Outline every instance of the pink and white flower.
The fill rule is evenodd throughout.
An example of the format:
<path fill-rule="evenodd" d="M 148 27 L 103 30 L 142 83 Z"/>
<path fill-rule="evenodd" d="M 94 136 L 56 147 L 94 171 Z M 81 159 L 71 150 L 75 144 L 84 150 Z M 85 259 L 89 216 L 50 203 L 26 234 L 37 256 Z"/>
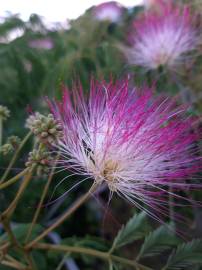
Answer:
<path fill-rule="evenodd" d="M 122 6 L 118 3 L 114 1 L 110 1 L 112 2 L 106 2 L 99 5 L 95 6 L 93 10 L 93 14 L 96 19 L 96 20 L 100 21 L 104 21 L 117 22 L 119 21 L 123 13 L 123 6 Z"/>
<path fill-rule="evenodd" d="M 48 38 L 42 38 L 38 39 L 32 40 L 29 42 L 29 47 L 39 49 L 49 50 L 53 48 L 54 47 L 54 43 L 53 43 L 52 39 Z"/>
<path fill-rule="evenodd" d="M 195 26 L 194 20 L 195 21 L 188 6 L 179 6 L 161 1 L 158 5 L 158 9 L 146 11 L 140 18 L 134 21 L 132 31 L 130 35 L 130 39 L 132 47 L 128 50 L 126 54 L 130 63 L 132 64 L 141 66 L 149 70 L 158 68 L 160 66 L 165 66 L 172 69 L 182 63 L 185 58 L 187 53 L 189 53 L 195 49 L 199 43 L 200 38 L 199 36 L 199 32 Z"/>
<path fill-rule="evenodd" d="M 201 158 L 197 156 L 195 144 L 197 136 L 192 130 L 195 119 L 186 116 L 186 107 L 176 107 L 176 100 L 154 96 L 151 89 L 142 89 L 140 96 L 135 89 L 129 91 L 128 81 L 114 83 L 100 83 L 92 81 L 89 95 L 85 99 L 81 85 L 74 88 L 72 92 L 64 90 L 62 102 L 49 102 L 51 110 L 55 117 L 63 125 L 64 138 L 59 140 L 59 147 L 62 157 L 60 161 L 61 168 L 94 180 L 98 184 L 107 184 L 110 190 L 127 199 L 141 209 L 143 208 L 142 203 L 159 211 L 163 211 L 166 202 L 165 195 L 171 187 L 174 195 L 175 189 L 183 190 L 196 185 L 185 180 L 193 178 L 201 166 Z"/>

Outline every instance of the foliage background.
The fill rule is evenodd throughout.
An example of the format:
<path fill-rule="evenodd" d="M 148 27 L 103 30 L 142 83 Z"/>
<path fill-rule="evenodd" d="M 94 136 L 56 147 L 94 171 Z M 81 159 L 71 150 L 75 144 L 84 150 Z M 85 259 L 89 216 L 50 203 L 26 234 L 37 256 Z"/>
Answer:
<path fill-rule="evenodd" d="M 11 116 L 4 129 L 4 141 L 8 135 L 17 135 L 22 137 L 26 134 L 25 121 L 31 111 L 47 112 L 47 107 L 43 97 L 46 96 L 59 98 L 61 94 L 61 87 L 63 83 L 70 87 L 74 80 L 80 80 L 86 92 L 88 91 L 90 79 L 93 76 L 100 79 L 121 78 L 129 74 L 131 78 L 137 85 L 142 83 L 151 85 L 154 80 L 158 91 L 170 95 L 179 95 L 180 102 L 187 102 L 191 104 L 190 114 L 200 115 L 202 108 L 201 98 L 202 75 L 202 46 L 199 50 L 197 59 L 187 63 L 175 73 L 160 70 L 153 72 L 146 72 L 140 68 L 129 66 L 123 54 L 119 48 L 119 44 L 127 44 L 127 34 L 131 21 L 142 12 L 143 7 L 134 7 L 129 10 L 125 9 L 121 23 L 117 24 L 106 21 L 100 22 L 94 20 L 90 9 L 82 16 L 75 20 L 69 22 L 69 29 L 57 28 L 49 30 L 38 15 L 33 14 L 27 22 L 22 21 L 18 16 L 8 16 L 0 26 L 0 103 L 8 107 L 11 112 Z M 93 198 L 76 212 L 71 219 L 67 221 L 49 236 L 49 241 L 55 243 L 59 241 L 68 243 L 72 241 L 83 245 L 104 249 L 108 247 L 121 227 L 136 211 L 133 207 L 115 197 L 108 206 L 108 193 L 104 191 Z M 55 191 L 55 186 L 68 174 L 66 172 L 57 174 L 54 178 L 43 209 L 40 216 L 40 226 L 46 227 L 65 211 L 72 201 L 88 189 L 88 184 L 84 184 L 65 196 L 61 196 L 79 179 L 75 177 L 61 183 Z M 29 224 L 40 198 L 40 193 L 46 181 L 44 177 L 35 177 L 22 199 L 13 219 L 13 225 Z M 182 230 L 186 230 L 187 240 L 202 237 L 202 210 L 195 206 L 180 210 L 187 217 L 188 223 Z M 67 258 L 61 269 L 80 269 L 84 270 L 97 269 L 106 269 L 106 265 L 86 256 L 80 257 L 76 256 L 72 259 Z M 37 264 L 40 270 L 50 269 L 56 269 L 63 256 L 51 253 L 45 254 L 41 252 L 36 252 Z M 0 211 L 4 209 L 16 193 L 17 184 L 0 193 Z M 147 259 L 154 269 L 160 269 L 167 259 L 168 255 L 160 242 L 160 250 L 163 251 L 163 256 Z M 27 157 L 27 153 L 31 147 L 33 142 L 30 140 L 12 171 L 11 176 L 20 171 L 23 167 Z M 137 253 L 143 241 L 138 239 L 137 244 L 131 244 L 120 252 L 130 257 Z M 34 48 L 29 46 L 30 42 L 38 39 L 50 41 L 53 45 L 52 49 Z M 5 157 L 0 156 L 0 174 L 2 174 L 11 156 Z M 16 30 L 24 32 L 22 36 L 10 41 L 9 34 Z M 193 4 L 193 8 L 202 9 L 199 1 L 196 6 L 194 1 L 186 1 L 190 4 Z M 190 196 L 199 200 L 202 194 L 192 192 Z M 153 221 L 149 221 L 154 229 L 160 226 Z M 165 230 L 161 236 L 170 239 Z M 198 263 L 192 269 L 201 269 Z M 57 200 L 50 204 L 50 200 Z M 0 266 L 2 270 L 7 268 Z M 4 232 L 0 229 L 0 234 Z M 87 235 L 93 235 L 93 238 Z"/>

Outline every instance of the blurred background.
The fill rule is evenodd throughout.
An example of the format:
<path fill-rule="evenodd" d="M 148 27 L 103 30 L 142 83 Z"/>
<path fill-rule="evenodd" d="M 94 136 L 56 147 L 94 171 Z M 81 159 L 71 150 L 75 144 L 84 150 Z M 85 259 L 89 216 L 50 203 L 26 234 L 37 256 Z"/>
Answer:
<path fill-rule="evenodd" d="M 181 67 L 175 72 L 158 70 L 146 71 L 140 67 L 129 65 L 122 48 L 129 45 L 128 35 L 132 21 L 155 1 L 123 0 L 115 4 L 118 8 L 106 10 L 102 13 L 97 13 L 95 7 L 103 2 L 96 0 L 74 1 L 26 0 L 17 1 L 13 0 L 0 1 L 0 104 L 8 107 L 12 113 L 4 128 L 4 138 L 9 135 L 16 135 L 23 137 L 27 132 L 25 125 L 26 118 L 34 111 L 48 112 L 44 96 L 60 98 L 61 94 L 61 88 L 64 83 L 70 88 L 74 80 L 80 80 L 87 93 L 91 76 L 100 79 L 121 78 L 130 75 L 131 81 L 139 85 L 156 83 L 157 92 L 172 96 L 179 95 L 180 102 L 190 104 L 190 115 L 200 115 L 202 108 L 201 100 L 202 96 L 202 60 L 200 47 L 196 57 Z M 75 235 L 82 237 L 89 234 L 111 240 L 121 226 L 131 215 L 136 210 L 121 200 L 117 200 L 116 195 L 108 208 L 107 202 L 108 194 L 103 193 L 96 199 L 90 201 L 77 212 L 73 218 L 63 224 L 55 233 L 50 235 L 50 241 L 59 242 L 68 236 Z M 51 204 L 43 209 L 40 219 L 40 225 L 49 226 L 69 205 L 72 201 L 88 188 L 84 185 L 72 193 L 60 198 L 72 185 L 78 179 L 74 178 L 70 181 L 64 181 L 54 193 L 55 203 Z M 46 180 L 43 176 L 36 178 L 30 190 L 26 193 L 14 218 L 16 223 L 29 223 L 39 199 L 41 190 Z M 192 209 L 181 210 L 191 219 L 187 234 L 190 238 L 202 236 L 202 228 L 200 222 L 202 215 L 201 209 L 196 208 Z M 41 270 L 47 270 L 55 269 L 61 260 L 61 256 L 49 254 L 45 258 L 43 254 L 38 252 L 36 256 Z M 84 260 L 67 259 L 60 269 L 79 270 L 91 270 L 92 260 L 85 257 Z M 7 204 L 15 194 L 17 187 L 13 187 L 5 193 L 0 193 L 0 210 L 4 209 Z M 12 171 L 13 175 L 22 169 L 32 142 L 29 143 Z M 196 0 L 190 1 L 178 1 L 183 3 L 187 2 L 194 11 L 195 8 L 201 17 L 201 2 Z M 48 198 L 50 199 L 55 187 L 66 174 L 60 173 L 55 178 L 50 189 Z M 5 157 L 0 157 L 0 174 L 4 171 L 12 155 Z M 135 251 L 135 246 L 125 250 L 127 255 Z M 97 269 L 107 269 L 101 264 L 93 263 Z M 194 198 L 201 198 L 201 194 L 191 193 Z M 89 243 L 93 246 L 93 240 L 89 238 Z M 155 269 L 159 269 L 157 264 Z"/>
<path fill-rule="evenodd" d="M 84 86 L 88 85 L 90 75 L 109 77 L 114 74 L 124 74 L 125 64 L 122 60 L 122 56 L 115 43 L 125 38 L 125 33 L 128 23 L 139 7 L 134 7 L 135 4 L 140 5 L 141 1 L 135 1 L 125 0 L 120 3 L 120 8 L 124 10 L 115 20 L 112 18 L 97 20 L 93 14 L 93 7 L 102 2 L 100 1 L 74 1 L 70 3 L 63 1 L 52 2 L 48 1 L 22 1 L 18 2 L 14 1 L 1 1 L 0 6 L 0 62 L 1 66 L 0 83 L 0 99 L 1 103 L 9 107 L 15 114 L 15 119 L 11 119 L 13 129 L 20 133 L 23 132 L 19 124 L 20 119 L 26 116 L 26 107 L 29 105 L 35 110 L 41 107 L 43 102 L 43 96 L 48 95 L 58 95 L 60 91 L 61 83 L 71 84 L 74 79 L 80 79 Z"/>

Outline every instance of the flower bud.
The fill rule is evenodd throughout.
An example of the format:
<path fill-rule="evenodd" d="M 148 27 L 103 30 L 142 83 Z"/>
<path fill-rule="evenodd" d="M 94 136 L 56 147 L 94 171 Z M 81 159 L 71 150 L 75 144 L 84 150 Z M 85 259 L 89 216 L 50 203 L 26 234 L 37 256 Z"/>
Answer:
<path fill-rule="evenodd" d="M 10 112 L 6 106 L 0 105 L 0 117 L 2 120 L 6 120 L 10 115 Z"/>
<path fill-rule="evenodd" d="M 14 147 L 12 148 L 16 148 L 14 149 L 18 148 L 21 142 L 21 139 L 17 136 L 13 135 L 9 137 L 8 136 L 7 143 L 8 143 Z"/>
<path fill-rule="evenodd" d="M 0 153 L 1 153 L 5 156 L 13 152 L 14 150 L 13 146 L 11 144 L 7 143 L 3 145 L 0 147 Z"/>
<path fill-rule="evenodd" d="M 26 123 L 26 127 L 30 129 L 33 133 L 35 135 L 36 135 L 39 141 L 42 141 L 46 143 L 54 144 L 57 140 L 63 136 L 62 127 L 58 122 L 53 116 L 52 114 L 48 114 L 48 116 L 43 115 L 38 112 L 36 112 L 36 113 L 32 115 L 27 119 Z"/>
<path fill-rule="evenodd" d="M 36 173 L 38 176 L 45 175 L 49 172 L 50 166 L 53 160 L 52 156 L 51 158 L 49 151 L 48 153 L 45 149 L 34 149 L 33 151 L 29 153 L 28 161 L 25 163 L 26 167 L 30 168 L 30 170 L 36 169 Z"/>

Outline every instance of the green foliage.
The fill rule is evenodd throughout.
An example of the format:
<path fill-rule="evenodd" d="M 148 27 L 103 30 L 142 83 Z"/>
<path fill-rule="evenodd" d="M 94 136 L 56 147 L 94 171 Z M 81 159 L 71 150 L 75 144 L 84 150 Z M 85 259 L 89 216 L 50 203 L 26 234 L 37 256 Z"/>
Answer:
<path fill-rule="evenodd" d="M 190 269 L 191 266 L 201 265 L 202 267 L 202 240 L 200 239 L 195 239 L 197 240 L 192 240 L 191 242 L 180 244 L 177 248 L 170 256 L 166 265 L 163 269 L 169 270 L 186 269 Z"/>
<path fill-rule="evenodd" d="M 33 258 L 35 262 L 36 266 L 38 270 L 46 270 L 48 269 L 48 265 L 46 257 L 41 252 L 35 251 L 33 253 Z"/>
<path fill-rule="evenodd" d="M 167 224 L 169 225 L 163 225 L 151 232 L 149 234 L 144 240 L 143 244 L 142 244 L 140 252 L 138 256 L 139 259 L 143 257 L 146 257 L 160 254 L 166 250 L 174 247 L 181 243 L 181 241 L 174 233 L 174 226 Z"/>
<path fill-rule="evenodd" d="M 7 106 L 11 112 L 11 118 L 5 123 L 3 133 L 3 143 L 5 143 L 8 135 L 15 134 L 21 137 L 26 132 L 23 128 L 30 111 L 39 111 L 43 114 L 47 109 L 47 105 L 42 96 L 56 97 L 56 99 L 61 96 L 61 85 L 71 86 L 74 80 L 80 80 L 86 93 L 89 91 L 90 80 L 92 76 L 99 79 L 121 78 L 130 73 L 131 83 L 134 79 L 136 85 L 153 84 L 155 81 L 157 91 L 166 95 L 179 95 L 179 102 L 192 104 L 188 114 L 196 116 L 202 111 L 201 90 L 202 56 L 198 57 L 193 64 L 182 67 L 175 73 L 170 73 L 166 70 L 145 71 L 145 68 L 129 66 L 118 45 L 128 45 L 128 34 L 132 21 L 143 11 L 143 7 L 136 7 L 125 11 L 122 22 L 118 25 L 108 21 L 102 22 L 95 21 L 92 17 L 91 9 L 77 19 L 70 21 L 68 29 L 48 29 L 38 15 L 32 15 L 26 23 L 16 15 L 7 17 L 5 21 L 0 24 L 0 103 Z M 176 236 L 174 227 L 168 223 L 159 227 L 150 225 L 150 220 L 143 211 L 136 214 L 120 229 L 111 246 L 108 241 L 114 237 L 114 227 L 108 232 L 101 232 L 101 221 L 103 217 L 99 207 L 90 203 L 75 214 L 73 219 L 56 229 L 62 245 L 86 248 L 120 257 L 131 258 L 133 262 L 138 261 L 154 270 L 183 270 L 188 269 L 199 270 L 202 263 L 202 240 L 198 239 L 188 242 L 184 242 Z M 52 195 L 52 189 L 68 174 L 64 171 L 54 177 L 38 219 L 39 224 L 34 226 L 30 240 L 34 239 L 42 231 L 61 215 L 75 198 L 84 192 L 85 188 L 79 186 L 79 191 L 70 194 L 66 197 L 58 199 L 65 191 L 71 187 L 72 181 L 64 182 L 57 191 L 56 201 L 52 204 L 49 200 Z M 12 218 L 12 230 L 17 240 L 23 245 L 32 218 L 41 195 L 47 177 L 39 178 L 33 180 L 23 196 Z M 80 255 L 68 254 L 77 259 L 80 269 L 106 269 L 106 264 L 110 270 L 127 270 L 131 267 L 112 260 L 107 261 L 105 266 L 98 264 L 97 260 L 84 254 Z M 33 250 L 32 254 L 38 270 L 55 269 L 61 259 L 60 253 L 57 257 L 53 251 L 45 252 Z M 2 211 L 6 208 L 15 196 L 19 186 L 17 182 L 12 188 L 0 193 L 0 207 Z M 54 44 L 53 49 L 34 48 L 29 45 L 31 41 L 49 38 Z M 23 148 L 21 156 L 11 170 L 11 175 L 23 167 L 27 159 L 29 145 Z M 8 163 L 7 157 L 0 157 L 0 175 L 2 175 Z M 199 231 L 188 228 L 191 240 L 194 235 L 200 237 L 200 222 L 195 218 Z M 0 233 L 0 245 L 9 239 L 7 233 L 1 228 Z M 9 254 L 20 260 L 22 256 L 12 249 Z M 11 39 L 9 34 L 17 32 L 21 33 L 19 37 Z M 192 217 L 191 210 L 184 209 L 184 213 L 188 218 Z M 130 211 L 126 210 L 122 218 L 120 214 L 120 223 L 127 217 Z M 115 205 L 114 209 L 117 213 L 123 206 Z M 199 0 L 194 1 L 200 11 L 202 5 L 198 4 Z M 0 264 L 0 269 L 12 269 Z M 197 196 L 194 192 L 190 195 L 187 190 L 187 196 Z M 98 237 L 87 236 L 81 237 L 87 233 Z M 79 176 L 74 178 L 75 182 L 80 180 Z M 70 235 L 79 235 L 79 237 L 66 237 Z M 50 220 L 48 211 L 52 212 Z M 201 199 L 201 192 L 197 195 Z M 201 216 L 201 210 L 198 211 Z M 135 254 L 138 254 L 135 260 Z"/>
<path fill-rule="evenodd" d="M 136 214 L 128 221 L 126 225 L 122 227 L 122 228 L 118 233 L 118 234 L 115 239 L 113 245 L 113 249 L 116 249 L 121 247 L 134 241 L 142 238 L 146 235 L 148 234 L 151 229 L 147 221 L 147 218 L 146 213 L 142 212 L 138 214 Z"/>
<path fill-rule="evenodd" d="M 128 222 L 118 233 L 116 237 L 112 246 L 111 252 L 114 252 L 115 249 L 121 247 L 134 241 L 139 239 L 143 239 L 138 256 L 137 256 L 136 260 L 141 260 L 148 257 L 154 257 L 158 256 L 164 252 L 169 250 L 169 254 L 171 254 L 165 266 L 163 266 L 162 270 L 188 269 L 187 267 L 193 266 L 202 265 L 202 239 L 197 239 L 187 243 L 181 243 L 183 242 L 175 233 L 174 224 L 166 224 L 161 226 L 154 230 L 149 225 L 145 213 L 141 212 L 140 214 L 135 214 Z M 114 266 L 111 263 L 110 267 L 112 270 Z"/>
<path fill-rule="evenodd" d="M 15 237 L 18 242 L 23 243 L 25 239 L 28 232 L 29 228 L 31 224 L 27 223 L 25 224 L 21 223 L 23 224 L 19 224 L 13 225 L 12 230 Z M 37 224 L 36 223 L 33 227 L 32 233 L 31 234 L 30 239 L 34 239 L 43 229 L 43 227 L 41 225 Z M 7 233 L 5 233 L 1 235 L 0 239 L 0 243 L 4 241 L 9 239 Z"/>

